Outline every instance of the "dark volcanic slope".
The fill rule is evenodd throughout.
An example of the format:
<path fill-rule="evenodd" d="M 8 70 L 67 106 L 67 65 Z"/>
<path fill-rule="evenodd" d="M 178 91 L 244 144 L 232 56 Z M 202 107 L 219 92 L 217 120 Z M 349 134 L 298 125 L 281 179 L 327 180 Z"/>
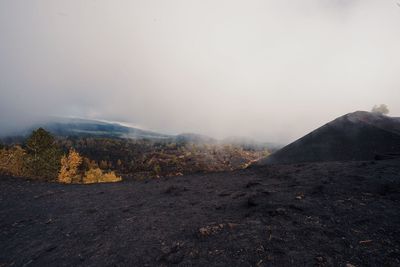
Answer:
<path fill-rule="evenodd" d="M 366 160 L 374 159 L 376 154 L 400 153 L 400 119 L 388 117 L 383 115 L 360 111 L 358 111 L 338 118 L 330 122 L 283 148 L 257 164 L 274 164 L 327 161 Z"/>
<path fill-rule="evenodd" d="M 168 266 L 176 264 L 180 266 L 344 266 L 348 263 L 358 266 L 400 266 L 400 160 L 386 160 L 377 162 L 321 163 L 256 167 L 239 172 L 189 176 L 138 182 L 125 182 L 116 184 L 74 185 L 51 184 L 4 177 L 0 179 L 0 266 Z"/>

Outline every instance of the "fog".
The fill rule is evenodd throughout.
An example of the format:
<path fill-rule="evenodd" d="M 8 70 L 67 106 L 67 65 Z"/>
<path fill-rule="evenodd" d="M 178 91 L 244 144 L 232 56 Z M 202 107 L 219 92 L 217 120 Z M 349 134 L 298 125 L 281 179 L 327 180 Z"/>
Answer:
<path fill-rule="evenodd" d="M 233 0 L 144 0 L 140 1 L 130 0 L 109 1 L 103 0 L 1 0 L 0 5 L 0 132 L 8 131 L 47 116 L 72 116 L 125 122 L 165 133 L 194 132 L 220 138 L 231 136 L 246 136 L 270 142 L 288 142 L 340 115 L 357 110 L 370 110 L 376 104 L 386 103 L 392 116 L 400 116 L 400 5 L 394 0 L 305 0 L 301 1 Z"/>

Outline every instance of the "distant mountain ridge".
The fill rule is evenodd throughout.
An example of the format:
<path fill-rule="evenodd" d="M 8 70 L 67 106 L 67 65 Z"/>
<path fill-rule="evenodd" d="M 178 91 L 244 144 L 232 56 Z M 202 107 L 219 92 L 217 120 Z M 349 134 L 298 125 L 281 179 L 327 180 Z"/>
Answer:
<path fill-rule="evenodd" d="M 56 117 L 41 123 L 37 123 L 8 135 L 4 135 L 0 137 L 8 143 L 22 140 L 34 130 L 41 127 L 49 131 L 54 135 L 60 137 L 89 137 L 112 138 L 135 139 L 148 139 L 161 141 L 182 143 L 182 142 L 198 144 L 230 144 L 244 146 L 251 148 L 267 147 L 273 149 L 279 145 L 275 144 L 258 142 L 251 139 L 238 138 L 234 138 L 219 140 L 205 135 L 193 133 L 184 133 L 175 135 L 169 134 L 165 134 L 121 124 L 122 123 L 99 120 L 95 120 L 79 118 L 74 118 Z"/>
<path fill-rule="evenodd" d="M 372 160 L 377 154 L 400 153 L 400 118 L 386 116 L 381 114 L 362 111 L 357 111 L 340 117 L 326 124 L 279 150 L 268 157 L 259 161 L 257 164 L 261 165 L 270 164 L 284 164 L 306 162 L 335 161 L 362 160 Z"/>
<path fill-rule="evenodd" d="M 140 138 L 163 139 L 171 137 L 170 135 L 158 133 L 151 131 L 141 129 L 122 125 L 118 123 L 94 120 L 75 118 L 60 118 L 56 120 L 44 123 L 38 123 L 21 132 L 21 135 L 27 135 L 34 129 L 40 127 L 44 128 L 57 136 L 92 136 L 103 137 L 126 138 Z"/>

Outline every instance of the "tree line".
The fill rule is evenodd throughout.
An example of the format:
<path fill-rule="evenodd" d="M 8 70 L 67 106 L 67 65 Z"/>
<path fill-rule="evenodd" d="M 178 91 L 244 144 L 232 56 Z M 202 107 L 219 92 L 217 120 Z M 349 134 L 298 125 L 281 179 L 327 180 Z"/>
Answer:
<path fill-rule="evenodd" d="M 113 171 L 105 172 L 99 168 L 98 164 L 92 160 L 82 156 L 71 147 L 68 152 L 64 153 L 55 138 L 48 132 L 41 127 L 31 133 L 23 145 L 0 146 L 0 173 L 6 175 L 26 177 L 47 181 L 52 181 L 64 183 L 86 183 L 109 182 L 114 182 L 122 180 Z"/>
<path fill-rule="evenodd" d="M 41 128 L 33 132 L 28 138 L 17 141 L 22 145 L 9 145 L 0 149 L 0 173 L 9 175 L 31 177 L 37 179 L 67 183 L 90 183 L 122 180 L 114 172 L 127 178 L 140 179 L 183 175 L 200 172 L 230 171 L 245 168 L 255 161 L 268 155 L 268 150 L 264 147 L 249 147 L 245 145 L 195 143 L 188 141 L 141 139 L 130 139 L 110 138 L 91 136 L 82 136 L 54 137 L 48 132 Z"/>
<path fill-rule="evenodd" d="M 100 169 L 107 170 L 114 170 L 126 177 L 132 177 L 136 179 L 176 176 L 200 172 L 230 171 L 244 168 L 253 162 L 268 155 L 269 153 L 266 147 L 250 147 L 245 145 L 195 143 L 190 141 L 139 139 L 128 139 L 97 137 L 93 136 L 89 137 L 83 136 L 71 136 L 57 140 L 61 146 L 66 150 L 73 148 L 80 153 L 91 159 L 97 161 Z"/>

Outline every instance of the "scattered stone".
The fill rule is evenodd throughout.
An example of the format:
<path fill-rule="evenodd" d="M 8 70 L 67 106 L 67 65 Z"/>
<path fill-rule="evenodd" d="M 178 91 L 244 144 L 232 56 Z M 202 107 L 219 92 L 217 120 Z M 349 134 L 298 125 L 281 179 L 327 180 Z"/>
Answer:
<path fill-rule="evenodd" d="M 223 229 L 225 225 L 223 224 L 218 224 L 216 225 L 210 225 L 203 227 L 202 226 L 199 230 L 200 235 L 203 236 L 208 236 L 212 234 L 214 234 L 218 232 L 222 229 Z"/>
<path fill-rule="evenodd" d="M 303 208 L 296 205 L 290 204 L 288 207 L 291 209 L 302 212 L 305 210 Z"/>
<path fill-rule="evenodd" d="M 261 183 L 254 181 L 249 181 L 246 185 L 245 187 L 248 188 L 261 185 Z"/>
<path fill-rule="evenodd" d="M 55 245 L 51 245 L 45 249 L 46 252 L 50 252 L 56 249 L 58 247 Z"/>
<path fill-rule="evenodd" d="M 158 261 L 163 261 L 170 264 L 177 264 L 181 262 L 183 260 L 184 256 L 183 252 L 180 250 L 183 245 L 184 244 L 180 242 L 176 242 L 171 246 L 165 246 L 161 248 L 162 255 L 159 258 L 158 256 Z"/>
<path fill-rule="evenodd" d="M 318 194 L 323 193 L 324 187 L 323 185 L 316 185 L 318 186 L 314 186 L 311 191 L 311 194 L 315 195 Z"/>
<path fill-rule="evenodd" d="M 89 214 L 93 214 L 98 212 L 98 210 L 94 208 L 90 209 L 89 208 L 86 212 Z"/>
<path fill-rule="evenodd" d="M 264 195 L 261 193 L 256 193 L 252 194 L 248 197 L 247 202 L 248 207 L 252 207 L 257 206 L 262 203 L 263 198 L 264 200 Z"/>
<path fill-rule="evenodd" d="M 232 197 L 232 199 L 236 199 L 240 197 L 244 196 L 247 194 L 244 192 L 239 192 L 235 193 Z"/>
<path fill-rule="evenodd" d="M 33 261 L 31 258 L 30 260 L 22 265 L 24 267 L 30 265 Z"/>
<path fill-rule="evenodd" d="M 260 192 L 265 195 L 270 195 L 271 193 L 272 192 L 265 190 L 263 190 L 261 191 Z"/>
<path fill-rule="evenodd" d="M 223 207 L 223 205 L 216 205 L 215 208 L 217 210 L 221 210 Z"/>
<path fill-rule="evenodd" d="M 224 191 L 220 193 L 217 195 L 223 197 L 231 195 L 231 192 Z"/>
<path fill-rule="evenodd" d="M 252 196 L 248 198 L 247 203 L 249 207 L 253 207 L 258 205 L 258 204 L 254 196 Z"/>
<path fill-rule="evenodd" d="M 35 195 L 34 198 L 37 199 L 44 197 L 53 195 L 57 193 L 58 194 L 63 193 L 61 192 L 55 192 L 50 190 L 40 195 Z"/>
<path fill-rule="evenodd" d="M 189 190 L 185 187 L 178 186 L 172 185 L 168 187 L 165 191 L 166 194 L 171 194 L 177 196 L 181 195 L 184 192 Z"/>
<path fill-rule="evenodd" d="M 284 208 L 278 208 L 275 210 L 277 214 L 282 215 L 286 213 L 286 209 Z"/>
<path fill-rule="evenodd" d="M 240 225 L 236 223 L 227 223 L 228 227 L 232 230 Z"/>
<path fill-rule="evenodd" d="M 195 250 L 192 250 L 189 254 L 191 257 L 195 259 L 199 258 L 199 251 L 197 249 L 193 249 Z"/>
<path fill-rule="evenodd" d="M 82 254 L 78 254 L 79 259 L 81 262 L 85 261 L 85 259 L 83 255 Z"/>

